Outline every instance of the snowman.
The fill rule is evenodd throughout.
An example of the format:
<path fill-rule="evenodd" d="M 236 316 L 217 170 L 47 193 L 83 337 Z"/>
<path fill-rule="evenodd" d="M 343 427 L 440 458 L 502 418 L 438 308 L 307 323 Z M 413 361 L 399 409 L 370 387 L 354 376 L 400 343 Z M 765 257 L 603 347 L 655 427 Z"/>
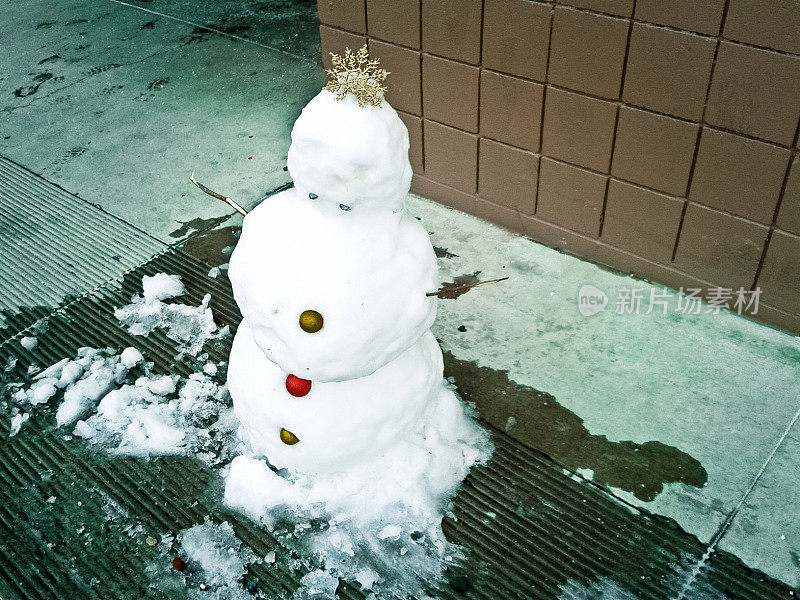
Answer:
<path fill-rule="evenodd" d="M 231 257 L 229 275 L 243 317 L 233 341 L 227 380 L 245 451 L 232 462 L 225 488 L 228 503 L 258 517 L 275 505 L 324 505 L 329 513 L 365 518 L 397 503 L 410 507 L 405 513 L 424 522 L 435 521 L 472 465 L 487 460 L 491 449 L 488 436 L 443 378 L 442 353 L 430 330 L 436 314 L 437 262 L 426 229 L 403 209 L 412 176 L 407 129 L 383 96 L 385 72 L 367 57 L 366 46 L 358 52 L 335 57 L 328 85 L 304 108 L 292 131 L 287 166 L 295 186 L 264 201 L 245 217 L 240 239 Z"/>

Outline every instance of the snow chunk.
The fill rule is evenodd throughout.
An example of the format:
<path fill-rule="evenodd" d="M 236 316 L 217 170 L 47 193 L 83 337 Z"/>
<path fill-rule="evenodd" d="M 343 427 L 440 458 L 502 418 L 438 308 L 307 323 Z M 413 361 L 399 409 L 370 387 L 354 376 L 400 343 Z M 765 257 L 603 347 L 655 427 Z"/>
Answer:
<path fill-rule="evenodd" d="M 380 578 L 374 570 L 368 567 L 366 567 L 355 573 L 354 577 L 361 586 L 362 590 L 370 590 Z"/>
<path fill-rule="evenodd" d="M 83 375 L 84 368 L 79 361 L 70 361 L 66 363 L 61 371 L 57 387 L 64 388 L 74 383 Z"/>
<path fill-rule="evenodd" d="M 281 503 L 291 494 L 291 485 L 269 468 L 265 461 L 243 455 L 234 458 L 230 466 L 226 481 L 224 496 L 225 503 L 236 508 L 256 521 L 264 519 L 272 507 Z"/>
<path fill-rule="evenodd" d="M 225 386 L 219 386 L 202 373 L 189 375 L 174 398 L 176 383 L 174 376 L 144 376 L 137 379 L 133 385 L 127 384 L 106 394 L 97 406 L 97 412 L 77 428 L 74 433 L 108 448 L 111 453 L 141 456 L 172 454 L 185 454 L 203 449 L 216 442 L 222 443 L 233 427 L 226 422 L 228 410 L 225 403 Z M 221 433 L 220 440 L 212 440 L 211 430 Z"/>
<path fill-rule="evenodd" d="M 301 587 L 296 590 L 292 600 L 329 600 L 335 597 L 335 592 L 339 582 L 337 578 L 323 570 L 318 570 L 307 573 L 301 580 Z"/>
<path fill-rule="evenodd" d="M 149 276 L 143 276 L 143 292 L 145 303 L 152 303 L 157 300 L 162 300 L 182 295 L 187 293 L 179 275 L 172 275 L 164 273 L 159 273 L 151 277 Z"/>
<path fill-rule="evenodd" d="M 38 344 L 37 338 L 33 337 L 22 337 L 20 340 L 20 345 L 24 348 L 29 351 L 33 350 Z"/>
<path fill-rule="evenodd" d="M 62 370 L 66 364 L 70 362 L 70 358 L 65 358 L 48 367 L 37 375 L 33 380 L 39 380 L 45 378 L 57 378 L 61 376 Z"/>
<path fill-rule="evenodd" d="M 45 403 L 57 392 L 56 384 L 58 380 L 51 378 L 47 378 L 35 382 L 28 390 L 19 390 L 12 396 L 15 401 L 20 404 L 25 404 L 36 405 Z"/>
<path fill-rule="evenodd" d="M 256 560 L 255 554 L 238 539 L 231 524 L 225 521 L 218 525 L 207 519 L 204 523 L 182 531 L 178 537 L 189 563 L 199 566 L 204 572 L 206 586 L 218 592 L 229 590 L 238 594 L 241 590 L 241 581 L 246 572 L 246 566 Z M 230 597 L 221 593 L 218 597 Z"/>
<path fill-rule="evenodd" d="M 156 329 L 163 329 L 168 337 L 179 343 L 180 349 L 193 356 L 198 354 L 207 340 L 221 338 L 228 334 L 227 326 L 219 330 L 213 318 L 213 313 L 209 306 L 211 295 L 207 293 L 198 307 L 178 303 L 166 304 L 160 300 L 186 292 L 178 276 L 161 273 L 150 278 L 143 277 L 144 296 L 134 295 L 131 304 L 115 309 L 115 315 L 127 328 L 132 335 L 146 336 Z"/>
<path fill-rule="evenodd" d="M 64 358 L 35 376 L 33 384 L 27 389 L 21 387 L 10 396 L 17 406 L 33 406 L 47 402 L 60 389 L 64 389 L 63 398 L 56 411 L 56 426 L 74 425 L 72 433 L 106 449 L 111 453 L 145 457 L 167 454 L 192 454 L 212 465 L 230 458 L 229 440 L 233 438 L 236 422 L 227 394 L 227 386 L 216 384 L 204 370 L 183 379 L 177 375 L 155 375 L 150 372 L 151 364 L 147 363 L 139 350 L 129 346 L 117 355 L 112 348 L 101 350 L 84 347 L 79 349 L 74 359 Z M 129 369 L 140 364 L 145 374 L 131 383 L 128 377 Z"/>
<path fill-rule="evenodd" d="M 175 453 L 179 452 L 185 435 L 174 416 L 168 404 L 154 402 L 153 395 L 145 385 L 127 385 L 109 392 L 98 405 L 96 414 L 87 421 L 87 427 L 105 437 L 112 435 L 120 439 L 117 450 L 125 454 L 140 455 Z"/>
<path fill-rule="evenodd" d="M 128 347 L 123 350 L 120 356 L 120 361 L 125 367 L 129 369 L 133 367 L 139 363 L 143 361 L 143 357 L 140 351 L 133 347 Z"/>
<path fill-rule="evenodd" d="M 218 370 L 217 366 L 213 363 L 209 362 L 204 365 L 203 370 L 205 373 L 212 376 L 217 374 Z"/>
<path fill-rule="evenodd" d="M 127 374 L 128 368 L 120 362 L 118 356 L 110 356 L 105 358 L 101 356 L 93 360 L 81 379 L 68 386 L 64 394 L 64 398 L 56 413 L 56 421 L 58 427 L 71 424 L 81 418 L 91 410 L 101 398 L 109 392 L 115 383 L 120 384 Z"/>
<path fill-rule="evenodd" d="M 9 433 L 9 437 L 15 436 L 20 430 L 23 424 L 28 420 L 30 415 L 27 413 L 23 413 L 15 412 L 12 416 L 11 420 Z"/>
<path fill-rule="evenodd" d="M 174 379 L 170 376 L 167 375 L 156 378 L 146 379 L 146 385 L 150 392 L 160 396 L 164 396 L 175 392 L 176 388 Z"/>
<path fill-rule="evenodd" d="M 399 536 L 402 530 L 399 526 L 395 525 L 387 525 L 377 533 L 377 538 L 382 540 L 388 538 L 395 538 Z"/>

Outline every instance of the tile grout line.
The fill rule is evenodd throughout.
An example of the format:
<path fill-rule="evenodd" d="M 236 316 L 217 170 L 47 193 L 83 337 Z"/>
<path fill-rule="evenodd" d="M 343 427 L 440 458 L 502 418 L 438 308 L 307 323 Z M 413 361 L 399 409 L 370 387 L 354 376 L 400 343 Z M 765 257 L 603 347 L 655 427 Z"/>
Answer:
<path fill-rule="evenodd" d="M 650 260 L 618 247 L 612 245 L 605 241 L 586 235 L 556 224 L 530 213 L 520 213 L 521 217 L 535 219 L 547 226 L 579 237 L 586 242 L 604 247 L 609 249 L 646 262 L 654 267 L 668 269 L 674 273 L 690 280 L 692 285 L 714 286 L 714 283 L 703 279 L 672 266 Z M 526 232 L 511 230 L 511 234 L 521 236 L 535 243 L 552 248 L 559 252 L 598 266 L 603 269 L 627 276 L 632 276 L 638 280 L 655 285 L 667 288 L 677 293 L 679 288 L 660 283 L 648 277 L 634 273 L 629 270 L 616 267 L 597 259 L 560 246 L 555 246 L 539 241 Z M 467 193 L 432 179 L 429 175 L 421 174 L 414 174 L 425 180 L 455 193 L 466 195 L 481 202 L 511 210 L 506 206 L 501 205 L 476 195 Z M 763 326 L 772 328 L 794 336 L 798 335 L 767 321 L 761 321 L 746 313 L 739 315 Z M 467 212 L 463 209 L 425 196 L 420 196 L 418 192 L 411 192 L 419 197 L 454 210 Z M 485 217 L 472 214 L 478 218 L 487 221 Z M 769 305 L 765 305 L 774 310 L 781 310 Z"/>
<path fill-rule="evenodd" d="M 602 203 L 599 218 L 597 234 L 597 239 L 601 239 L 603 230 L 611 179 L 611 173 L 621 111 L 623 105 L 622 98 L 630 52 L 630 47 L 634 25 L 634 18 L 636 7 L 636 0 L 633 0 L 631 8 L 631 16 L 629 20 L 625 51 L 623 57 L 621 74 L 615 113 L 615 117 L 610 148 L 609 159 L 606 169 L 607 169 Z"/>
<path fill-rule="evenodd" d="M 797 156 L 797 147 L 800 136 L 800 118 L 795 132 L 793 147 L 790 152 L 788 161 L 783 180 L 778 196 L 771 223 L 765 239 L 760 259 L 756 269 L 752 285 L 750 290 L 755 290 L 767 255 L 774 231 L 777 226 L 777 222 L 781 207 L 785 194 L 794 162 Z"/>
<path fill-rule="evenodd" d="M 619 107 L 627 107 L 651 115 L 658 116 L 692 125 L 702 125 L 706 128 L 744 138 L 753 141 L 771 145 L 783 149 L 792 150 L 792 142 L 784 143 L 729 128 L 721 125 L 702 122 L 678 115 L 656 110 L 632 102 L 624 101 L 620 98 L 615 100 L 579 89 L 567 87 L 562 84 L 557 84 L 544 80 L 534 79 L 528 76 L 513 75 L 499 70 L 479 65 L 480 69 L 507 77 L 553 88 L 562 91 L 615 105 Z M 386 42 L 377 38 L 373 38 L 378 41 L 404 49 L 410 49 L 425 55 L 469 66 L 476 66 L 468 63 L 428 51 L 409 48 L 393 42 Z M 351 33 L 346 30 L 325 25 L 342 32 Z M 719 40 L 734 44 L 738 43 L 720 38 Z M 561 5 L 560 8 L 570 8 Z M 109 0 L 116 2 L 121 0 Z M 634 25 L 639 21 L 633 21 Z M 714 61 L 716 63 L 716 52 Z"/>
<path fill-rule="evenodd" d="M 418 51 L 419 83 L 419 99 L 420 103 L 419 112 L 421 135 L 420 148 L 422 168 L 422 173 L 424 176 L 426 163 L 425 143 L 424 106 L 424 92 L 422 68 L 423 52 L 424 48 L 423 43 L 423 11 L 422 0 L 418 0 L 417 4 L 419 9 L 419 47 Z"/>
<path fill-rule="evenodd" d="M 422 171 L 421 175 L 425 175 L 425 165 L 428 161 L 425 155 L 425 91 L 424 80 L 422 77 L 422 54 L 425 50 L 425 39 L 423 34 L 422 21 L 422 0 L 418 0 L 417 4 L 419 8 L 419 47 L 417 61 L 417 65 L 419 68 L 419 112 L 420 144 L 420 149 L 422 164 Z M 412 178 L 413 176 L 413 168 L 412 170 Z"/>
<path fill-rule="evenodd" d="M 483 67 L 484 51 L 485 5 L 485 0 L 481 0 L 481 7 L 480 29 L 479 52 L 477 90 L 476 137 L 477 135 L 476 148 L 475 191 L 474 193 L 477 197 L 480 193 L 481 177 L 480 175 L 481 171 L 480 167 L 483 150 L 483 145 L 480 134 L 481 126 L 481 91 Z"/>
<path fill-rule="evenodd" d="M 689 576 L 677 600 L 686 600 L 686 595 L 720 541 L 727 531 L 736 516 L 786 437 L 800 416 L 800 410 L 798 410 L 737 505 L 731 512 L 712 538 L 706 551 Z M 686 211 L 689 203 L 689 196 L 699 150 L 700 139 L 705 123 L 705 116 L 710 95 L 713 78 L 716 67 L 730 4 L 730 0 L 725 0 L 718 33 L 716 37 L 716 45 L 710 73 L 706 96 L 700 120 L 696 145 L 686 189 L 686 195 L 672 258 L 674 263 Z M 773 216 L 772 223 L 766 237 L 759 263 L 756 269 L 751 289 L 755 289 L 776 222 L 782 198 L 787 184 L 793 156 L 797 150 L 791 151 L 784 179 Z M 793 145 L 796 147 L 800 133 L 800 119 L 796 128 Z"/>
<path fill-rule="evenodd" d="M 302 61 L 306 63 L 316 65 L 317 61 L 278 48 L 239 36 L 221 31 L 213 28 L 187 20 L 143 7 L 137 6 L 121 0 L 107 0 L 109 1 L 124 6 L 168 19 L 203 29 L 222 36 L 254 45 L 266 49 L 271 50 Z"/>
<path fill-rule="evenodd" d="M 724 28 L 730 3 L 730 0 L 725 0 L 722 13 L 714 54 L 711 65 L 705 97 L 700 117 L 697 124 L 698 128 L 692 160 L 685 188 L 684 200 L 670 262 L 670 264 L 674 263 L 676 258 L 686 214 L 690 202 L 689 197 L 697 162 L 703 129 L 706 127 L 706 113 L 722 40 L 722 32 Z"/>
<path fill-rule="evenodd" d="M 651 109 L 641 105 L 619 99 L 614 100 L 585 91 L 554 83 L 511 74 L 501 71 L 481 66 L 483 70 L 506 77 L 523 80 L 523 81 L 553 88 L 557 90 L 615 105 L 619 107 L 627 107 L 651 115 L 658 116 L 692 125 L 702 124 L 699 121 L 676 115 Z M 787 144 L 735 130 L 719 125 L 713 125 L 703 122 L 704 127 L 744 138 L 749 140 L 771 145 L 783 149 L 792 149 L 791 142 Z M 461 64 L 468 64 L 429 52 L 421 51 L 423 54 Z"/>
<path fill-rule="evenodd" d="M 700 124 L 696 135 L 692 159 L 684 194 L 681 200 L 683 201 L 679 221 L 670 261 L 670 265 L 675 261 L 686 213 L 690 202 L 689 197 L 689 193 L 693 180 L 701 139 L 703 129 L 703 125 Z M 709 91 L 711 85 L 709 80 Z M 712 75 L 713 73 L 713 63 L 712 64 Z M 716 61 L 716 52 L 714 62 Z M 703 112 L 706 110 L 704 106 Z"/>
<path fill-rule="evenodd" d="M 689 575 L 680 593 L 674 600 L 691 600 L 686 595 L 704 566 L 715 551 L 718 544 L 727 532 L 745 502 L 756 486 L 761 477 L 795 424 L 800 418 L 800 409 L 798 409 L 781 436 L 737 504 L 728 514 L 723 522 L 712 537 L 703 555 Z"/>
<path fill-rule="evenodd" d="M 366 42 L 368 46 L 370 38 L 368 18 L 367 3 L 365 0 L 363 4 L 364 16 L 364 35 L 366 38 Z"/>
<path fill-rule="evenodd" d="M 548 40 L 547 57 L 545 67 L 544 83 L 542 83 L 542 98 L 540 111 L 537 170 L 536 193 L 534 204 L 533 215 L 537 214 L 540 192 L 541 170 L 542 160 L 544 123 L 546 104 L 546 99 L 548 87 L 549 69 L 552 46 L 552 37 L 554 24 L 555 10 L 555 5 L 549 7 L 549 19 Z M 521 221 L 521 211 L 518 211 L 518 217 Z"/>

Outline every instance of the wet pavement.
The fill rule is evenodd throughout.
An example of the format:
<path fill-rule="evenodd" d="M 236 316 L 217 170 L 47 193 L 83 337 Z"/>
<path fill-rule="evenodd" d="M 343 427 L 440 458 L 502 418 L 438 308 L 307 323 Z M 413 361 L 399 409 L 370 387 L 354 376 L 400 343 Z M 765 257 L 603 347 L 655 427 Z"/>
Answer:
<path fill-rule="evenodd" d="M 682 310 L 675 292 L 659 297 L 662 288 L 600 268 L 445 207 L 412 196 L 408 208 L 431 231 L 443 282 L 510 277 L 441 302 L 434 332 L 445 350 L 446 373 L 493 427 L 552 460 L 562 481 L 599 490 L 607 511 L 623 502 L 627 513 L 662 516 L 670 526 L 650 528 L 666 541 L 674 530 L 682 541 L 664 563 L 672 571 L 669 598 L 761 598 L 759 592 L 734 586 L 731 579 L 754 568 L 795 588 L 800 587 L 800 521 L 797 517 L 800 450 L 797 417 L 800 410 L 800 339 L 735 315 Z M 199 260 L 203 268 L 225 267 L 241 225 L 241 216 L 196 190 L 187 180 L 193 169 L 201 181 L 250 208 L 289 182 L 284 166 L 291 124 L 322 81 L 313 4 L 304 3 L 154 1 L 81 3 L 75 0 L 29 2 L 27 11 L 0 6 L 2 23 L 11 23 L 0 42 L 0 153 L 133 226 L 119 237 L 142 236 L 154 256 L 172 246 Z M 3 302 L 0 345 L 44 316 L 145 260 L 144 254 L 116 267 L 112 258 L 93 280 L 81 266 L 93 260 L 89 241 L 72 252 L 78 268 L 60 270 L 57 286 L 28 283 L 29 301 L 9 299 Z M 620 573 L 589 561 L 579 577 L 554 580 L 551 598 L 628 598 L 634 571 L 654 563 L 649 559 Z M 578 293 L 587 284 L 607 296 L 607 308 L 587 317 L 579 312 Z M 473 527 L 512 535 L 517 517 L 529 524 L 533 516 L 524 512 L 506 523 L 478 520 Z M 531 527 L 569 529 L 543 503 Z M 492 491 L 469 491 L 476 503 L 492 497 Z M 520 489 L 526 489 L 524 456 L 518 463 Z M 6 218 L 16 223 L 31 218 L 12 211 Z M 640 306 L 622 302 L 638 290 Z M 24 273 L 46 267 L 30 260 Z M 679 589 L 692 581 L 694 597 Z M 61 231 L 82 226 L 74 218 Z M 654 540 L 651 559 L 663 548 Z"/>
<path fill-rule="evenodd" d="M 28 1 L 24 11 L 12 3 L 0 6 L 0 18 L 6 31 L 0 43 L 3 58 L 0 73 L 0 152 L 26 167 L 137 226 L 165 242 L 173 241 L 169 236 L 183 220 L 216 218 L 229 212 L 227 206 L 198 201 L 189 180 L 192 171 L 247 207 L 290 180 L 284 169 L 289 132 L 302 107 L 320 88 L 325 78 L 315 57 L 319 54 L 314 14 L 304 3 L 301 12 L 286 4 L 284 22 L 298 20 L 297 35 L 305 34 L 304 43 L 297 42 L 284 23 L 278 39 L 250 34 L 262 41 L 276 43 L 276 48 L 218 34 L 202 27 L 228 28 L 223 20 L 208 14 L 185 14 L 180 20 L 156 13 L 161 3 L 147 2 L 148 12 L 107 0 L 90 3 L 72 0 L 54 2 Z M 194 3 L 230 9 L 252 4 L 242 3 Z M 252 30 L 273 31 L 270 20 Z M 166 3 L 164 9 L 179 11 L 181 5 Z M 237 27 L 239 37 L 248 34 Z"/>

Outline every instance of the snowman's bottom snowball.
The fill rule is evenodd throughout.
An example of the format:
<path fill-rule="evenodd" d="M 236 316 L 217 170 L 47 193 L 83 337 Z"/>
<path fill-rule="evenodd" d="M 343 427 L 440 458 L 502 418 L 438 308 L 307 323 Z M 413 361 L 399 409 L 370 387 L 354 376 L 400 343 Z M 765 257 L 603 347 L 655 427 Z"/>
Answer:
<path fill-rule="evenodd" d="M 381 456 L 370 462 L 359 464 L 346 471 L 322 475 L 311 475 L 290 470 L 273 471 L 265 460 L 246 455 L 235 457 L 226 478 L 225 503 L 255 519 L 269 524 L 276 518 L 288 515 L 303 519 L 328 519 L 339 523 L 348 521 L 358 526 L 380 523 L 403 532 L 424 531 L 432 527 L 438 527 L 452 497 L 472 466 L 488 461 L 493 448 L 488 432 L 478 425 L 470 407 L 460 401 L 444 381 L 435 403 L 412 434 L 400 440 Z"/>

